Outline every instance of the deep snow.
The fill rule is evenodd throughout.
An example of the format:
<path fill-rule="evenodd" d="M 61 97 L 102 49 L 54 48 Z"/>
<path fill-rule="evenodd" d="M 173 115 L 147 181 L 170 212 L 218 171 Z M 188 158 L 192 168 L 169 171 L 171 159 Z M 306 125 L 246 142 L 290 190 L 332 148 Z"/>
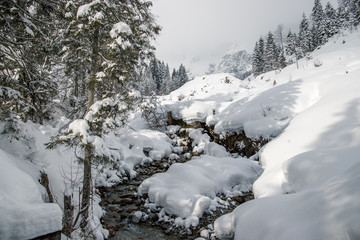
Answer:
<path fill-rule="evenodd" d="M 294 63 L 281 71 L 266 73 L 254 78 L 241 81 L 228 74 L 218 74 L 199 77 L 187 83 L 183 87 L 160 99 L 167 110 L 172 111 L 175 118 L 181 118 L 188 122 L 201 121 L 214 126 L 217 133 L 245 131 L 248 136 L 255 138 L 275 138 L 259 152 L 261 167 L 249 159 L 229 157 L 222 147 L 213 143 L 198 130 L 189 130 L 196 152 L 208 154 L 184 164 L 175 164 L 166 173 L 157 175 L 143 182 L 139 190 L 140 194 L 149 193 L 149 205 L 156 204 L 163 207 L 163 211 L 177 216 L 175 224 L 188 227 L 197 223 L 204 211 L 215 209 L 218 193 L 230 194 L 251 189 L 251 183 L 264 171 L 253 187 L 256 199 L 240 206 L 233 212 L 218 219 L 214 224 L 216 236 L 220 238 L 253 239 L 360 239 L 360 192 L 359 188 L 360 154 L 360 31 L 337 36 L 312 54 L 312 59 L 299 60 L 299 70 Z M 73 150 L 62 148 L 47 151 L 44 146 L 67 120 L 60 117 L 56 127 L 42 126 L 29 122 L 19 126 L 21 134 L 20 139 L 9 139 L 1 124 L 0 155 L 1 172 L 0 177 L 0 234 L 2 239 L 20 238 L 30 238 L 45 231 L 59 230 L 61 226 L 61 209 L 65 185 L 69 185 L 76 204 L 82 171 L 75 158 Z M 106 148 L 117 152 L 117 169 L 109 169 L 106 165 L 94 168 L 95 184 L 108 186 L 120 182 L 122 177 L 135 177 L 134 165 L 167 157 L 176 160 L 182 149 L 177 142 L 157 131 L 149 130 L 139 114 L 135 113 L 129 120 L 129 126 L 107 135 L 102 143 Z M 45 190 L 38 182 L 40 169 L 49 175 L 52 190 L 58 205 L 44 203 Z M 98 204 L 99 199 L 94 197 L 92 226 L 98 239 L 106 237 L 108 232 L 102 229 L 99 219 L 103 213 Z M 22 227 L 21 231 L 13 227 L 15 223 Z M 323 64 L 316 68 L 314 62 Z M 149 151 L 149 156 L 145 155 L 143 150 Z M 174 126 L 167 131 L 176 131 Z"/>
<path fill-rule="evenodd" d="M 238 239 L 360 239 L 360 179 L 359 175 L 360 167 L 360 83 L 359 79 L 360 73 L 360 32 L 355 32 L 348 36 L 338 36 L 312 54 L 313 60 L 300 60 L 300 70 L 293 65 L 282 70 L 280 74 L 269 73 L 265 74 L 265 78 L 270 77 L 280 83 L 285 83 L 291 76 L 292 82 L 297 81 L 296 93 L 286 97 L 293 102 L 290 106 L 294 109 L 301 101 L 302 109 L 295 114 L 287 127 L 279 136 L 264 147 L 260 154 L 260 158 L 264 172 L 254 185 L 254 192 L 257 199 L 240 206 L 232 213 L 219 218 L 215 223 L 215 232 L 217 237 L 224 238 L 231 236 Z M 321 61 L 322 67 L 314 67 L 313 61 Z M 261 82 L 261 75 L 253 83 Z"/>

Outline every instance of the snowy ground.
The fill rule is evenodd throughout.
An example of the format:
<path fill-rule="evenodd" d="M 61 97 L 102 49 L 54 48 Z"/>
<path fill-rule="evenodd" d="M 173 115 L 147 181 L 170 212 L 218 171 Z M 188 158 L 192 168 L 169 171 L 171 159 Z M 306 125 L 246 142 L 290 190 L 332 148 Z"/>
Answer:
<path fill-rule="evenodd" d="M 264 172 L 254 185 L 254 192 L 257 199 L 240 206 L 232 213 L 218 219 L 215 223 L 215 231 L 218 238 L 236 237 L 234 239 L 360 239 L 360 179 L 359 175 L 360 167 L 360 79 L 360 34 L 356 32 L 349 36 L 338 37 L 312 54 L 313 60 L 301 60 L 299 70 L 292 66 L 287 67 L 279 74 L 265 74 L 265 78 L 275 79 L 279 84 L 291 80 L 290 84 L 298 82 L 296 88 L 285 97 L 292 102 L 291 109 L 297 109 L 287 128 L 276 139 L 271 142 L 262 150 L 260 157 Z M 314 60 L 322 63 L 322 67 L 314 67 Z M 260 82 L 261 75 L 253 83 Z"/>
<path fill-rule="evenodd" d="M 181 118 L 188 122 L 201 121 L 214 126 L 217 133 L 244 131 L 249 137 L 275 138 L 260 151 L 261 167 L 249 159 L 229 157 L 222 147 L 213 143 L 198 130 L 190 130 L 195 150 L 207 154 L 184 164 L 174 164 L 166 173 L 156 175 L 143 182 L 139 189 L 139 194 L 149 194 L 149 203 L 163 207 L 163 212 L 177 216 L 175 224 L 187 227 L 195 225 L 205 210 L 211 211 L 217 204 L 216 194 L 231 194 L 251 189 L 251 184 L 255 181 L 253 189 L 257 199 L 243 204 L 232 213 L 219 218 L 214 224 L 217 238 L 255 239 L 360 239 L 360 161 L 360 46 L 360 32 L 345 36 L 337 36 L 326 45 L 312 54 L 312 59 L 299 60 L 299 70 L 294 64 L 278 72 L 272 72 L 261 75 L 254 79 L 241 81 L 226 73 L 199 77 L 161 99 L 163 105 L 177 118 Z M 58 231 L 61 227 L 61 210 L 65 185 L 70 185 L 74 199 L 78 199 L 77 191 L 82 173 L 72 151 L 68 149 L 46 150 L 44 146 L 67 120 L 60 119 L 57 127 L 41 126 L 29 122 L 20 126 L 21 134 L 20 139 L 8 139 L 1 125 L 0 154 L 1 169 L 0 174 L 0 234 L 3 239 L 12 239 L 15 233 L 22 238 L 31 238 L 45 229 Z M 121 181 L 121 177 L 133 177 L 136 173 L 133 169 L 135 165 L 168 157 L 174 159 L 183 150 L 175 142 L 162 133 L 147 129 L 146 123 L 135 113 L 128 127 L 107 135 L 104 141 L 107 148 L 116 149 L 119 159 L 117 170 L 109 169 L 105 166 L 98 166 L 96 184 L 108 186 Z M 41 169 L 49 175 L 51 187 L 58 205 L 45 203 L 45 190 L 38 182 Z M 100 240 L 108 235 L 101 227 L 99 220 L 102 214 L 97 198 L 94 203 L 92 223 L 97 230 L 95 234 Z M 22 227 L 23 233 L 14 227 L 15 223 Z M 321 63 L 321 67 L 315 67 L 315 63 Z M 143 150 L 150 152 L 148 157 Z"/>
<path fill-rule="evenodd" d="M 233 212 L 218 219 L 214 224 L 216 236 L 221 239 L 354 239 L 360 238 L 360 192 L 357 187 L 360 182 L 358 174 L 360 170 L 360 80 L 360 32 L 335 36 L 329 43 L 312 53 L 312 59 L 303 59 L 299 61 L 299 69 L 295 64 L 287 67 L 280 72 L 270 72 L 259 76 L 255 79 L 240 81 L 227 74 L 216 74 L 197 78 L 167 96 L 163 97 L 162 102 L 168 111 L 172 111 L 174 118 L 180 118 L 190 123 L 196 121 L 205 121 L 209 125 L 215 126 L 215 131 L 220 134 L 226 131 L 237 132 L 244 130 L 248 137 L 276 138 L 261 150 L 259 156 L 264 172 L 254 185 L 255 200 L 242 205 Z M 193 170 L 193 163 L 172 166 L 167 173 L 157 175 L 143 182 L 138 193 L 148 193 L 150 201 L 165 208 L 165 212 L 179 216 L 185 223 L 193 216 L 201 216 L 202 211 L 194 213 L 195 206 L 209 207 L 209 203 L 203 198 L 214 196 L 214 184 L 203 184 L 203 172 L 210 172 L 216 182 L 220 182 L 218 175 L 226 182 L 229 175 L 212 173 L 212 164 L 204 164 L 211 159 L 204 156 L 200 160 L 204 162 L 198 170 Z M 224 156 L 216 158 L 220 163 Z M 236 166 L 241 168 L 240 162 Z"/>
<path fill-rule="evenodd" d="M 62 147 L 52 150 L 46 149 L 44 144 L 49 142 L 51 137 L 57 134 L 59 128 L 69 121 L 60 117 L 55 127 L 49 126 L 44 126 L 30 122 L 24 123 L 19 123 L 19 134 L 17 138 L 13 138 L 5 132 L 6 125 L 0 125 L 1 138 L 0 143 L 0 163 L 1 167 L 0 174 L 0 233 L 1 239 L 28 239 L 61 230 L 62 224 L 63 193 L 71 194 L 75 208 L 75 217 L 79 208 L 79 188 L 81 188 L 82 172 L 82 166 L 78 162 L 74 154 L 74 149 L 69 149 Z M 137 174 L 133 169 L 135 165 L 158 160 L 171 154 L 174 150 L 181 151 L 172 147 L 172 140 L 163 133 L 146 129 L 146 122 L 137 113 L 132 116 L 129 128 L 123 128 L 106 136 L 104 140 L 106 147 L 102 146 L 105 150 L 111 148 L 115 149 L 120 160 L 117 164 L 118 168 L 114 169 L 108 166 L 100 165 L 93 169 L 94 185 L 109 186 L 121 182 L 123 177 L 132 177 Z M 100 198 L 95 195 L 92 202 L 90 224 L 97 239 L 103 239 L 108 236 L 108 232 L 101 227 L 100 219 L 104 212 L 99 206 Z M 50 188 L 55 200 L 55 204 L 45 203 L 49 200 L 43 186 L 39 184 L 40 176 L 40 171 L 46 172 L 49 178 Z M 148 150 L 150 157 L 145 156 L 143 149 Z M 73 237 L 77 239 L 79 233 L 75 233 Z"/>

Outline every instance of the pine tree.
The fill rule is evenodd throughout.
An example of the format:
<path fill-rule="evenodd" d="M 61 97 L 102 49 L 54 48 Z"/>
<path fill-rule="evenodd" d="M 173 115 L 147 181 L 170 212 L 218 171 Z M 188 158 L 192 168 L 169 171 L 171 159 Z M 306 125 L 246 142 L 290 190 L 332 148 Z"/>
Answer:
<path fill-rule="evenodd" d="M 162 79 L 161 78 L 160 65 L 159 61 L 155 58 L 153 58 L 150 62 L 150 66 L 149 66 L 152 76 L 154 83 L 155 81 L 156 89 L 156 94 L 159 94 L 161 90 Z"/>
<path fill-rule="evenodd" d="M 166 67 L 165 63 L 163 60 L 159 65 L 159 77 L 160 81 L 159 82 L 160 86 L 158 90 L 158 95 L 162 95 L 166 94 L 167 90 L 168 80 L 169 82 L 169 77 L 170 73 L 166 72 L 169 70 Z"/>
<path fill-rule="evenodd" d="M 13 122 L 20 118 L 23 121 L 31 120 L 38 123 L 42 124 L 44 120 L 49 119 L 51 115 L 52 100 L 57 92 L 57 85 L 51 73 L 55 46 L 53 37 L 53 33 L 57 29 L 55 20 L 58 16 L 60 7 L 57 2 L 49 1 L 25 1 L 5 0 L 1 2 L 0 15 L 0 39 L 0 107 L 1 115 L 0 120 Z"/>
<path fill-rule="evenodd" d="M 261 36 L 258 42 L 256 42 L 255 47 L 252 58 L 252 66 L 254 75 L 256 76 L 262 73 L 264 73 L 264 51 L 265 51 L 264 47 L 265 47 L 263 38 Z"/>
<path fill-rule="evenodd" d="M 171 79 L 170 72 L 168 64 L 164 64 L 163 67 L 163 77 L 162 84 L 163 94 L 169 94 L 172 90 L 172 83 Z"/>
<path fill-rule="evenodd" d="M 88 232 L 88 223 L 92 177 L 91 172 L 91 167 L 95 160 L 102 161 L 113 157 L 98 152 L 94 139 L 101 142 L 102 137 L 112 128 L 118 127 L 118 122 L 124 121 L 127 111 L 131 106 L 123 101 L 132 99 L 130 93 L 126 86 L 126 81 L 131 79 L 137 66 L 143 64 L 145 59 L 153 55 L 151 41 L 160 30 L 149 10 L 151 2 L 136 0 L 117 1 L 113 0 L 101 1 L 80 0 L 76 2 L 69 1 L 66 5 L 66 16 L 69 22 L 68 27 L 66 55 L 79 59 L 71 40 L 77 39 L 76 47 L 82 48 L 81 56 L 89 61 L 89 67 L 85 70 L 89 76 L 87 80 L 87 113 L 84 119 L 78 119 L 69 125 L 68 131 L 56 137 L 47 147 L 52 148 L 59 144 L 63 144 L 80 147 L 84 153 L 78 157 L 84 165 L 81 210 L 82 219 L 80 225 L 83 232 Z M 77 131 L 75 127 L 84 127 L 83 131 Z M 115 121 L 116 116 L 121 117 Z M 82 66 L 82 61 L 78 67 Z"/>
<path fill-rule="evenodd" d="M 149 96 L 156 94 L 156 84 L 153 79 L 151 71 L 149 67 L 146 67 L 141 77 L 141 81 L 140 86 L 142 87 L 140 90 L 142 94 L 142 95 Z"/>
<path fill-rule="evenodd" d="M 348 11 L 350 23 L 352 26 L 357 27 L 359 25 L 360 21 L 360 0 L 350 0 L 348 8 Z"/>
<path fill-rule="evenodd" d="M 296 40 L 295 36 L 296 37 L 291 31 L 290 29 L 286 37 L 286 44 L 285 51 L 288 56 L 291 56 L 295 54 L 296 50 Z"/>
<path fill-rule="evenodd" d="M 264 64 L 264 70 L 265 72 L 275 70 L 279 68 L 279 66 L 280 68 L 278 59 L 279 57 L 279 52 L 274 40 L 274 38 L 272 32 L 269 32 L 267 37 L 266 42 L 264 56 L 265 63 Z"/>
<path fill-rule="evenodd" d="M 350 28 L 355 27 L 360 23 L 360 1 L 358 0 L 341 0 L 339 1 L 338 14 L 339 18 L 341 27 L 346 29 Z"/>
<path fill-rule="evenodd" d="M 265 42 L 263 38 L 261 37 L 260 36 L 259 43 L 259 49 L 260 59 L 260 63 L 262 67 L 260 69 L 262 73 L 266 71 L 264 71 L 265 57 L 264 58 L 265 51 Z"/>
<path fill-rule="evenodd" d="M 180 86 L 179 81 L 180 83 L 179 79 L 179 75 L 178 71 L 174 68 L 171 75 L 172 87 L 172 91 L 179 88 Z"/>
<path fill-rule="evenodd" d="M 301 20 L 299 28 L 299 32 L 298 36 L 299 40 L 299 45 L 302 51 L 302 56 L 305 56 L 306 53 L 311 51 L 312 49 L 312 38 L 308 20 L 305 14 L 303 14 L 302 20 Z"/>
<path fill-rule="evenodd" d="M 325 7 L 324 14 L 325 33 L 327 38 L 329 38 L 333 36 L 338 32 L 339 26 L 338 20 L 338 16 L 336 11 L 330 3 L 328 2 Z"/>
<path fill-rule="evenodd" d="M 259 60 L 260 57 L 259 52 L 259 45 L 257 41 L 255 44 L 254 50 L 252 56 L 252 70 L 255 77 L 259 75 L 260 73 L 261 75 Z"/>
<path fill-rule="evenodd" d="M 189 80 L 185 67 L 184 68 L 183 64 L 181 64 L 178 71 L 178 75 L 179 87 L 183 86 L 185 83 L 189 81 Z"/>
<path fill-rule="evenodd" d="M 325 43 L 326 39 L 325 29 L 324 14 L 323 8 L 321 3 L 320 0 L 315 0 L 314 5 L 312 11 L 312 15 L 313 26 L 312 28 L 313 48 L 315 48 Z"/>

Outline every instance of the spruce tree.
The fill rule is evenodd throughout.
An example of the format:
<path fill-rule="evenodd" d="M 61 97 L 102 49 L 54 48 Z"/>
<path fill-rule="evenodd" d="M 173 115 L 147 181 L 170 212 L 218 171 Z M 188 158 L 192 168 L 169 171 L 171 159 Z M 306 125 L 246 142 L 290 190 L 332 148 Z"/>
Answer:
<path fill-rule="evenodd" d="M 295 54 L 296 44 L 296 40 L 295 36 L 291 31 L 290 29 L 286 37 L 286 46 L 285 51 L 288 56 L 291 56 Z"/>
<path fill-rule="evenodd" d="M 68 39 L 65 51 L 68 56 L 78 59 L 76 52 L 70 39 L 77 39 L 77 47 L 83 48 L 82 54 L 89 62 L 89 68 L 85 70 L 89 76 L 87 80 L 87 113 L 83 119 L 74 120 L 67 131 L 54 138 L 52 142 L 48 144 L 49 149 L 59 144 L 64 144 L 70 146 L 76 146 L 82 150 L 82 154 L 77 155 L 84 167 L 83 173 L 81 211 L 82 220 L 80 225 L 83 232 L 89 231 L 88 221 L 89 213 L 91 188 L 92 184 L 91 167 L 95 160 L 103 162 L 114 157 L 106 155 L 106 151 L 98 153 L 96 142 L 101 142 L 102 137 L 112 128 L 116 127 L 125 119 L 127 110 L 132 106 L 123 101 L 131 99 L 131 93 L 126 86 L 126 81 L 131 79 L 137 66 L 143 64 L 145 59 L 153 55 L 153 48 L 150 42 L 160 30 L 149 10 L 151 2 L 136 0 L 117 1 L 113 0 L 101 1 L 80 0 L 75 2 L 68 1 L 65 8 L 68 21 Z M 79 132 L 78 128 L 83 128 Z"/>
<path fill-rule="evenodd" d="M 59 11 L 60 5 L 56 2 L 51 1 L 21 0 L 5 0 L 1 2 L 0 13 L 0 81 L 0 120 L 14 123 L 18 119 L 25 121 L 30 120 L 42 124 L 44 120 L 49 119 L 51 115 L 52 100 L 55 96 L 57 92 L 57 85 L 54 78 L 51 74 L 56 44 L 56 39 L 54 36 L 57 28 L 55 20 L 61 18 Z"/>
<path fill-rule="evenodd" d="M 265 46 L 264 41 L 262 37 L 261 36 L 258 42 L 256 42 L 254 52 L 252 58 L 252 64 L 254 75 L 256 76 L 262 73 L 264 73 L 264 58 Z"/>
<path fill-rule="evenodd" d="M 328 2 L 325 7 L 324 14 L 325 33 L 327 38 L 329 38 L 333 36 L 337 33 L 339 29 L 338 16 L 336 11 L 332 5 Z"/>
<path fill-rule="evenodd" d="M 312 11 L 312 18 L 313 26 L 312 30 L 313 46 L 314 48 L 321 45 L 325 43 L 326 39 L 325 35 L 324 14 L 323 8 L 321 3 L 320 0 L 315 0 L 314 5 Z"/>
<path fill-rule="evenodd" d="M 259 60 L 259 45 L 257 41 L 255 44 L 255 46 L 252 56 L 252 70 L 255 77 L 259 75 L 260 73 L 261 75 Z"/>
<path fill-rule="evenodd" d="M 340 0 L 339 3 L 338 12 L 338 16 L 341 28 L 347 29 L 355 27 L 360 23 L 360 1 L 358 0 Z"/>
<path fill-rule="evenodd" d="M 179 75 L 178 71 L 174 68 L 171 75 L 172 87 L 172 91 L 179 88 L 180 87 L 179 80 Z"/>
<path fill-rule="evenodd" d="M 298 36 L 299 40 L 299 45 L 302 51 L 302 57 L 305 56 L 306 53 L 311 51 L 312 49 L 312 38 L 308 20 L 305 14 L 306 13 L 304 13 L 301 21 L 299 27 L 299 32 Z"/>
<path fill-rule="evenodd" d="M 183 86 L 185 83 L 189 81 L 189 80 L 185 67 L 184 68 L 183 64 L 181 64 L 178 71 L 178 75 L 179 87 Z"/>
<path fill-rule="evenodd" d="M 168 64 L 164 64 L 163 67 L 163 75 L 162 86 L 163 94 L 169 94 L 172 90 L 172 83 L 171 79 L 170 72 Z"/>
<path fill-rule="evenodd" d="M 154 83 L 155 81 L 156 89 L 156 94 L 159 94 L 161 90 L 161 86 L 162 82 L 160 68 L 160 62 L 155 58 L 153 58 L 150 62 L 150 66 L 149 66 L 152 76 Z"/>
<path fill-rule="evenodd" d="M 274 40 L 274 38 L 272 33 L 271 30 L 268 34 L 266 41 L 264 56 L 264 70 L 265 72 L 275 70 L 279 68 L 279 60 L 278 62 L 279 56 L 279 52 Z"/>

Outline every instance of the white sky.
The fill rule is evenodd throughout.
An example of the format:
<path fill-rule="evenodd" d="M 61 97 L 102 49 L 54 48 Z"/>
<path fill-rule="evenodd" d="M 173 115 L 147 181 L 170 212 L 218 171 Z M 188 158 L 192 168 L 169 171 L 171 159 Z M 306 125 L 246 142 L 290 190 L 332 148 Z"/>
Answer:
<path fill-rule="evenodd" d="M 153 4 L 152 11 L 156 17 L 158 22 L 163 28 L 155 44 L 157 48 L 157 57 L 162 60 L 170 64 L 170 67 L 178 67 L 182 62 L 187 67 L 196 75 L 200 75 L 204 73 L 210 63 L 217 63 L 229 48 L 236 44 L 239 48 L 252 52 L 255 43 L 261 35 L 265 36 L 270 30 L 274 32 L 279 24 L 284 25 L 284 34 L 287 34 L 289 27 L 297 31 L 303 12 L 309 17 L 313 6 L 314 0 L 152 0 Z M 336 0 L 330 0 L 329 2 L 337 7 Z M 322 3 L 324 8 L 326 1 L 323 0 Z"/>

